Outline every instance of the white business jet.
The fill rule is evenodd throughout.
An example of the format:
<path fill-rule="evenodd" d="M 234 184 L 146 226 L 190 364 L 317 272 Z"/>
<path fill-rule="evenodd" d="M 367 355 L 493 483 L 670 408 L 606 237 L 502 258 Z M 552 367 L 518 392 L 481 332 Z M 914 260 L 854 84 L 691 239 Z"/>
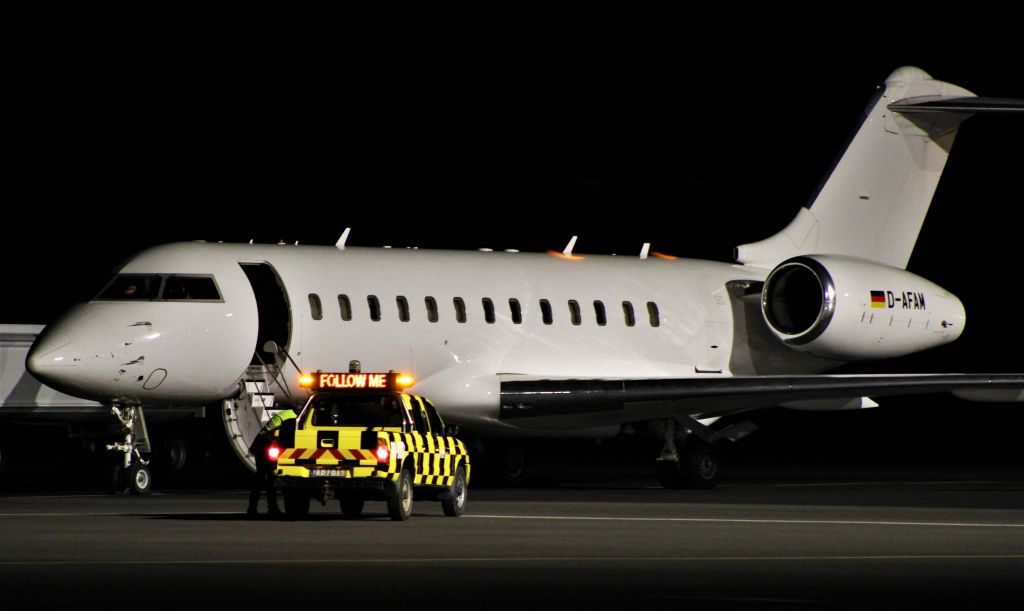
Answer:
<path fill-rule="evenodd" d="M 151 248 L 132 258 L 90 302 L 76 306 L 43 332 L 26 360 L 32 374 L 62 392 L 104 403 L 125 423 L 125 439 L 115 445 L 138 488 L 148 486 L 148 473 L 132 439 L 144 406 L 223 403 L 224 418 L 241 456 L 274 403 L 302 404 L 306 394 L 298 385 L 300 371 L 347 371 L 353 359 L 366 371 L 402 370 L 415 377 L 415 392 L 430 397 L 444 416 L 472 437 L 567 436 L 608 437 L 629 430 L 657 435 L 664 441 L 656 472 L 664 486 L 712 487 L 720 469 L 714 441 L 741 437 L 751 429 L 742 423 L 718 430 L 708 425 L 723 415 L 780 404 L 803 409 L 848 409 L 869 406 L 877 395 L 983 390 L 1015 396 L 1024 385 L 1024 375 L 818 375 L 845 362 L 897 357 L 955 341 L 963 332 L 966 318 L 962 302 L 947 290 L 905 269 L 960 123 L 973 113 L 1022 111 L 1019 102 L 982 98 L 910 66 L 893 71 L 867 108 L 859 129 L 813 199 L 779 234 L 736 248 L 735 263 L 677 259 L 643 251 L 637 256 L 578 255 L 570 242 L 564 251 L 547 253 L 441 251 L 345 247 L 348 231 L 335 246 L 178 243 Z"/>

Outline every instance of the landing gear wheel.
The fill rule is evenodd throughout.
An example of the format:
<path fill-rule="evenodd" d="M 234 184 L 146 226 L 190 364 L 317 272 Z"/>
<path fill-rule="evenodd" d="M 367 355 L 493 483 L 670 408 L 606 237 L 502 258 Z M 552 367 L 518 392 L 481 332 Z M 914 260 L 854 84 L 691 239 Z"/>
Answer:
<path fill-rule="evenodd" d="M 308 516 L 309 512 L 311 497 L 307 491 L 294 489 L 285 489 L 283 492 L 285 513 L 287 518 L 292 520 L 304 518 Z"/>
<path fill-rule="evenodd" d="M 683 476 L 680 470 L 680 465 L 679 461 L 661 460 L 656 461 L 656 474 L 659 484 L 666 489 L 678 489 L 684 487 L 684 481 Z"/>
<path fill-rule="evenodd" d="M 495 440 L 486 442 L 479 473 L 487 486 L 514 487 L 522 485 L 525 481 L 526 467 L 526 457 L 521 447 L 504 441 Z"/>
<path fill-rule="evenodd" d="M 343 497 L 339 500 L 342 514 L 346 518 L 354 519 L 359 517 L 362 513 L 364 506 L 364 499 L 356 497 Z"/>
<path fill-rule="evenodd" d="M 687 486 L 696 489 L 711 489 L 717 485 L 720 473 L 721 460 L 719 452 L 713 445 L 700 441 L 691 440 L 684 449 L 681 459 L 680 466 L 683 478 Z"/>
<path fill-rule="evenodd" d="M 128 493 L 127 473 L 119 459 L 113 462 L 108 470 L 108 492 L 113 495 L 123 495 Z"/>
<path fill-rule="evenodd" d="M 173 433 L 165 439 L 163 461 L 172 473 L 181 473 L 185 468 L 188 462 L 188 444 L 184 437 L 178 434 Z"/>
<path fill-rule="evenodd" d="M 396 486 L 395 494 L 387 499 L 388 512 L 390 517 L 393 521 L 404 521 L 410 518 L 413 501 L 413 495 L 412 476 L 408 470 L 403 470 L 400 474 Z"/>
<path fill-rule="evenodd" d="M 445 515 L 451 517 L 461 516 L 464 511 L 467 499 L 467 487 L 464 467 L 460 466 L 457 470 L 451 487 L 446 497 L 442 499 L 442 507 Z"/>
<path fill-rule="evenodd" d="M 152 476 L 147 466 L 140 463 L 134 463 L 127 469 L 127 486 L 132 495 L 147 495 L 151 493 Z"/>

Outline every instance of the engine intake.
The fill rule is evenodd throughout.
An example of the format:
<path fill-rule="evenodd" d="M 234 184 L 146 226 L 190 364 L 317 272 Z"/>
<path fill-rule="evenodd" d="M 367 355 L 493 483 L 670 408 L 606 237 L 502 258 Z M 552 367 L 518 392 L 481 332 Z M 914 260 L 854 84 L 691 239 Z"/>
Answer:
<path fill-rule="evenodd" d="M 815 260 L 808 258 L 799 258 L 782 263 L 771 273 L 766 281 L 762 298 L 762 308 L 766 319 L 774 331 L 785 335 L 790 344 L 804 344 L 816 338 L 828 327 L 835 309 L 835 290 L 834 283 L 826 268 Z"/>

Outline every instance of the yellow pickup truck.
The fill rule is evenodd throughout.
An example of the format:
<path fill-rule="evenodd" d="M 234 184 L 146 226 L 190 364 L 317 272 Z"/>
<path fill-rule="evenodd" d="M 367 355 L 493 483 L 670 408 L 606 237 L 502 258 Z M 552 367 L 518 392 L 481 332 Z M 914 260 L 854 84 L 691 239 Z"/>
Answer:
<path fill-rule="evenodd" d="M 390 519 L 404 521 L 410 517 L 414 498 L 440 501 L 445 515 L 458 517 L 465 509 L 470 472 L 470 459 L 464 443 L 456 438 L 457 428 L 446 425 L 429 400 L 403 391 L 396 373 L 312 373 L 311 396 L 295 421 L 294 442 L 285 444 L 277 449 L 277 484 L 283 491 L 286 515 L 291 519 L 307 516 L 312 498 L 324 503 L 337 497 L 344 517 L 359 517 L 367 500 L 385 500 Z"/>

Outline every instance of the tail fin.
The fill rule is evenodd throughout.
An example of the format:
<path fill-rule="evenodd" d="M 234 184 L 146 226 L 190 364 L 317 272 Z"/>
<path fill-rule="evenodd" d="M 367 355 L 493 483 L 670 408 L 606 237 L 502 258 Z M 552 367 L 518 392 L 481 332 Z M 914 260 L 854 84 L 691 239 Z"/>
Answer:
<path fill-rule="evenodd" d="M 822 183 L 808 207 L 802 208 L 790 224 L 779 233 L 764 240 L 736 248 L 736 260 L 745 264 L 769 268 L 790 257 L 805 254 L 835 254 L 857 257 L 900 268 L 906 267 L 955 137 L 959 124 L 973 113 L 997 110 L 970 92 L 954 85 L 935 80 L 919 68 L 903 67 L 890 74 L 877 96 L 868 106 L 862 123 L 831 172 Z M 1007 100 L 991 100 L 993 104 Z"/>

